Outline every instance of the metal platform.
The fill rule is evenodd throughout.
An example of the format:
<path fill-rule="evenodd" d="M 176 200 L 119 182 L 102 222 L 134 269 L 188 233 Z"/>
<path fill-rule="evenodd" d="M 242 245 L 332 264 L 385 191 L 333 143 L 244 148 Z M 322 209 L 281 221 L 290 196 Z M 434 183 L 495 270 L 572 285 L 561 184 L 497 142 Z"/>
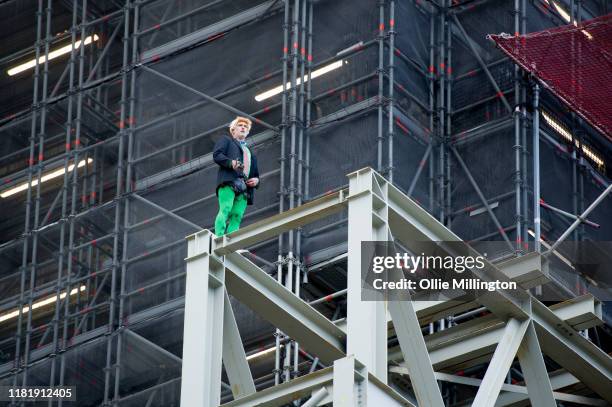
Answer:
<path fill-rule="evenodd" d="M 235 400 L 223 406 L 278 406 L 310 396 L 304 406 L 326 405 L 347 406 L 415 405 L 387 385 L 389 372 L 406 375 L 410 380 L 418 406 L 444 406 L 438 384 L 439 380 L 479 387 L 472 406 L 508 405 L 529 398 L 531 405 L 555 407 L 558 399 L 588 405 L 606 405 L 612 401 L 609 385 L 612 381 L 612 359 L 577 331 L 601 323 L 601 304 L 591 296 L 584 296 L 549 308 L 524 289 L 510 292 L 496 291 L 475 301 L 471 306 L 484 306 L 489 313 L 435 334 L 423 336 L 420 327 L 432 319 L 464 312 L 466 304 L 457 302 L 363 301 L 361 295 L 361 241 L 400 241 L 406 246 L 415 241 L 461 241 L 458 237 L 370 167 L 349 174 L 349 187 L 244 228 L 220 239 L 206 229 L 188 237 L 187 277 L 181 393 L 181 407 L 220 405 L 222 363 L 225 368 Z M 345 324 L 335 324 L 236 251 L 347 208 L 348 212 L 348 268 L 347 317 Z M 256 392 L 227 292 L 244 303 L 330 366 L 291 381 Z M 545 262 L 538 253 L 489 266 L 528 287 L 546 280 Z M 482 381 L 445 373 L 487 361 L 488 367 Z M 520 361 L 526 386 L 507 386 L 504 381 L 515 356 Z M 579 382 L 597 394 L 602 400 L 552 391 Z M 566 371 L 549 375 L 544 363 L 543 352 Z M 388 347 L 389 328 L 397 335 L 399 346 Z"/>

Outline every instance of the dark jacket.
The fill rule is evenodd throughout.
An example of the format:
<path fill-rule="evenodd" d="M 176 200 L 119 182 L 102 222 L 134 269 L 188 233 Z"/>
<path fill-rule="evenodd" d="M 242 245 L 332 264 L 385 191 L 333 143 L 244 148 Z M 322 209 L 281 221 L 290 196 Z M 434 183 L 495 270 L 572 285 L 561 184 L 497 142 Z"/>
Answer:
<path fill-rule="evenodd" d="M 225 135 L 215 144 L 213 154 L 213 159 L 219 166 L 217 177 L 217 194 L 219 188 L 225 185 L 231 185 L 234 179 L 240 178 L 241 174 L 232 168 L 232 160 L 243 161 L 243 152 L 238 141 L 234 140 L 230 135 Z M 250 172 L 247 178 L 259 178 L 259 174 L 256 156 L 251 148 L 251 161 Z M 247 202 L 249 205 L 253 204 L 254 194 L 254 188 L 247 187 Z M 259 187 L 258 183 L 255 188 Z"/>

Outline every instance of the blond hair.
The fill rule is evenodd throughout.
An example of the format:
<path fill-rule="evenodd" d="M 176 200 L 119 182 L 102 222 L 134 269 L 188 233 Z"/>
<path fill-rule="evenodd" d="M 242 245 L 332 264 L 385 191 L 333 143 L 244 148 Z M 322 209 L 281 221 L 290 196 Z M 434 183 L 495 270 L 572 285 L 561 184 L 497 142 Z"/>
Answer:
<path fill-rule="evenodd" d="M 249 118 L 238 116 L 230 123 L 229 128 L 230 130 L 234 128 L 238 123 L 243 122 L 247 124 L 249 129 L 250 130 L 252 126 L 252 122 Z"/>

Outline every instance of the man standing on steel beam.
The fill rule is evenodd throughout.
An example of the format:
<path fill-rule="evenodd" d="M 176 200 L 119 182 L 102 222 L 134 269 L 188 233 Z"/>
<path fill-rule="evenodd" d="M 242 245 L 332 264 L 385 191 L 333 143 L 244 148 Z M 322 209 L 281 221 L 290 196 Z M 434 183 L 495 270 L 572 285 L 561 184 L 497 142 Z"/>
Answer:
<path fill-rule="evenodd" d="M 247 205 L 253 204 L 254 191 L 259 185 L 259 175 L 256 156 L 251 151 L 247 145 L 245 140 L 250 131 L 252 123 L 250 119 L 238 116 L 231 123 L 229 127 L 230 135 L 223 136 L 215 145 L 213 155 L 214 161 L 219 165 L 216 192 L 219 204 L 219 210 L 215 220 L 215 235 L 220 236 L 238 230 Z"/>

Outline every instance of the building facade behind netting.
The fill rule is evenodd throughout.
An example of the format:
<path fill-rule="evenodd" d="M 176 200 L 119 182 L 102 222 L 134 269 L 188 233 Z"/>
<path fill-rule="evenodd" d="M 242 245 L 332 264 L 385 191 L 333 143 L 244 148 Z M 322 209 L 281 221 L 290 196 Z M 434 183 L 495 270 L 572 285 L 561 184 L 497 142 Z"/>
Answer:
<path fill-rule="evenodd" d="M 582 1 L 572 10 L 563 1 L 505 1 L 241 0 L 65 1 L 40 0 L 2 4 L 8 22 L 2 30 L 2 109 L 0 248 L 0 385 L 76 385 L 79 405 L 162 406 L 179 405 L 185 280 L 186 236 L 202 228 L 211 228 L 217 211 L 216 170 L 211 151 L 236 115 L 251 116 L 255 121 L 248 140 L 258 158 L 261 184 L 243 222 L 248 225 L 347 186 L 346 174 L 370 165 L 462 238 L 477 245 L 480 240 L 506 242 L 501 256 L 517 256 L 534 249 L 533 90 L 530 80 L 485 37 L 491 33 L 526 33 L 606 14 L 606 2 Z M 544 90 L 539 96 L 540 126 L 540 187 L 542 240 L 550 242 L 559 237 L 574 220 L 548 207 L 579 215 L 609 185 L 610 140 L 587 125 Z M 346 289 L 347 213 L 342 213 L 250 248 L 250 257 L 272 275 L 287 261 L 297 263 L 298 295 L 310 301 Z M 234 307 L 247 356 L 274 345 L 276 329 L 236 302 Z M 570 240 L 612 241 L 612 201 L 604 201 L 588 216 L 593 225 L 579 226 Z M 257 389 L 273 385 L 276 375 L 273 352 L 249 359 Z M 313 357 L 304 351 L 280 367 L 294 378 L 311 370 Z M 589 291 L 589 282 L 580 276 L 559 275 L 560 284 L 575 295 Z M 335 320 L 346 316 L 342 297 L 319 304 L 320 312 Z M 16 64 L 47 56 L 47 61 L 10 77 L 4 73 Z M 470 390 L 448 389 L 447 404 L 470 398 Z M 399 376 L 389 378 L 399 390 L 408 388 Z M 50 52 L 68 46 L 66 54 L 51 60 Z M 231 400 L 231 391 L 224 388 L 222 400 Z M 28 21 L 24 28 L 12 33 L 21 20 Z"/>

